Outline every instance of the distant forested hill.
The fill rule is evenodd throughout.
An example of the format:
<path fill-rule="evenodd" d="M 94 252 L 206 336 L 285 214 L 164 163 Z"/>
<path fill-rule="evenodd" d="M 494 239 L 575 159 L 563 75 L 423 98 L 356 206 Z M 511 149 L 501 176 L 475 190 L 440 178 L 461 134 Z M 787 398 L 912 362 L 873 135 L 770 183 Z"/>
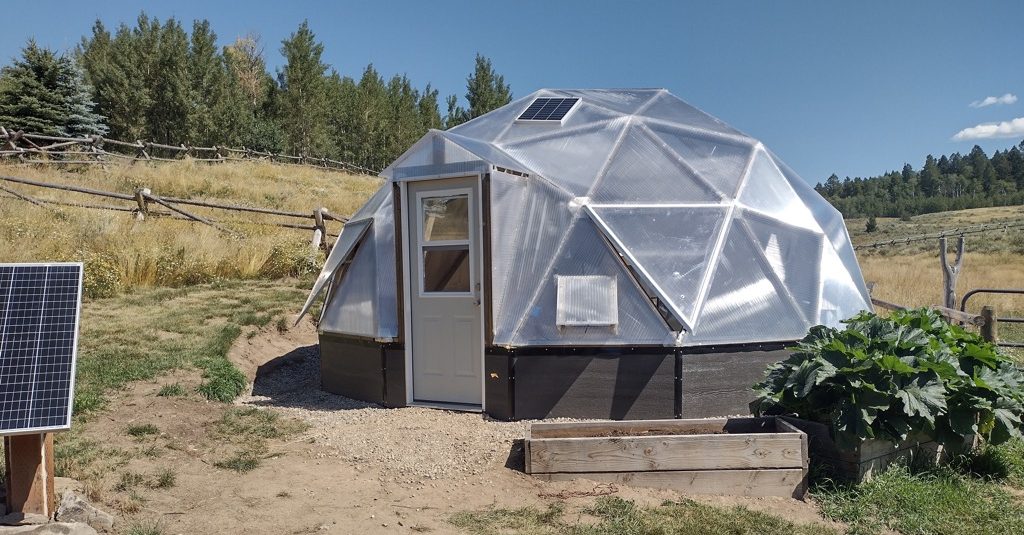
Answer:
<path fill-rule="evenodd" d="M 966 155 L 955 153 L 937 158 L 929 154 L 920 170 L 906 163 L 902 170 L 867 178 L 840 179 L 835 174 L 816 186 L 816 190 L 827 199 L 848 218 L 873 216 L 888 217 L 906 217 L 920 214 L 963 209 L 1024 204 L 1024 140 L 1018 145 L 995 153 L 990 157 L 977 145 Z"/>

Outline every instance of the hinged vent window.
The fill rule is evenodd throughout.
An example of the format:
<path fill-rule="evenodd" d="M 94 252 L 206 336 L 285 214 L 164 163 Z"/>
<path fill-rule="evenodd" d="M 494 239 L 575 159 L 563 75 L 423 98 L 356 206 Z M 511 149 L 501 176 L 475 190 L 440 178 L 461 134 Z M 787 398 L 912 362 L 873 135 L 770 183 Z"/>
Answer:
<path fill-rule="evenodd" d="M 578 98 L 537 98 L 518 118 L 519 121 L 550 121 L 561 122 L 574 107 L 580 99 Z"/>
<path fill-rule="evenodd" d="M 556 275 L 557 292 L 556 319 L 557 326 L 614 326 L 618 324 L 617 278 L 610 276 L 574 276 Z"/>

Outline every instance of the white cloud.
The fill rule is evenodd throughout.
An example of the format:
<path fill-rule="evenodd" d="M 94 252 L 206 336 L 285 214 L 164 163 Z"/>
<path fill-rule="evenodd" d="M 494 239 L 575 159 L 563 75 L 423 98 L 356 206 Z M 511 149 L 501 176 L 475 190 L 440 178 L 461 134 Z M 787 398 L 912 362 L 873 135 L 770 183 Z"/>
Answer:
<path fill-rule="evenodd" d="M 986 123 L 964 129 L 953 136 L 953 140 L 959 141 L 980 139 L 1001 138 L 1024 136 L 1024 117 L 996 123 Z"/>
<path fill-rule="evenodd" d="M 1001 96 L 989 96 L 982 100 L 973 102 L 968 106 L 975 108 L 979 108 L 994 105 L 1005 105 L 1014 104 L 1018 99 L 1016 95 L 1009 93 L 1007 93 Z"/>

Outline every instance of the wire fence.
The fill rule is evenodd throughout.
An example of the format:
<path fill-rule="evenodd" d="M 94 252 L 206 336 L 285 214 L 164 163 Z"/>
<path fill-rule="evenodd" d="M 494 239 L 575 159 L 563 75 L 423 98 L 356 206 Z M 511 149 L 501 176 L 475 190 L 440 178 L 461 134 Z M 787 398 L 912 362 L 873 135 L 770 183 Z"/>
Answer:
<path fill-rule="evenodd" d="M 165 162 L 186 160 L 213 163 L 260 160 L 289 165 L 294 165 L 376 176 L 378 172 L 356 164 L 328 158 L 303 155 L 290 155 L 246 148 L 235 148 L 219 146 L 203 147 L 184 144 L 174 145 L 137 140 L 133 142 L 111 139 L 96 135 L 81 137 L 67 137 L 43 135 L 9 130 L 0 125 L 0 158 L 18 159 L 19 163 L 45 165 L 103 165 L 113 160 L 125 161 L 131 163 L 139 161 L 158 161 Z"/>
<path fill-rule="evenodd" d="M 1011 221 L 985 224 L 944 230 L 932 233 L 915 235 L 863 244 L 854 245 L 854 249 L 858 250 L 890 246 L 901 245 L 925 241 L 930 241 L 947 237 L 962 236 L 972 234 L 976 234 L 997 231 L 1004 231 L 1013 228 L 1019 228 L 1024 227 L 1024 220 Z"/>
<path fill-rule="evenodd" d="M 288 211 L 271 208 L 246 206 L 203 200 L 158 196 L 148 188 L 139 188 L 132 194 L 100 190 L 86 187 L 17 177 L 0 175 L 0 198 L 16 199 L 42 207 L 49 205 L 127 212 L 133 214 L 136 219 L 143 220 L 149 217 L 160 217 L 190 221 L 210 226 L 228 235 L 239 236 L 237 232 L 222 225 L 227 222 L 273 226 L 309 231 L 313 232 L 312 245 L 327 249 L 327 239 L 338 237 L 328 232 L 326 221 L 345 223 L 346 218 L 333 215 L 323 206 L 307 212 Z M 42 198 L 10 186 L 11 184 L 70 192 L 105 199 L 108 204 Z M 229 221 L 198 214 L 181 206 L 198 207 L 222 213 L 250 213 L 273 216 L 278 219 L 262 220 Z"/>

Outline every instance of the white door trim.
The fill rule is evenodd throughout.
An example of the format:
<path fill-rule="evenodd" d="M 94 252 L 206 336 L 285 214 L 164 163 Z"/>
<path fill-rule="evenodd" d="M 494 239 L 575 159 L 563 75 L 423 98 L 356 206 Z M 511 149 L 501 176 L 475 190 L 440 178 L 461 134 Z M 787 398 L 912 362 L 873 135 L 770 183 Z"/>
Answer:
<path fill-rule="evenodd" d="M 398 181 L 400 196 L 402 221 L 397 222 L 401 227 L 401 246 L 397 252 L 402 255 L 403 318 L 405 366 L 406 404 L 410 406 L 422 406 L 471 412 L 486 412 L 486 348 L 484 347 L 486 326 L 484 308 L 488 297 L 483 270 L 490 268 L 490 260 L 483 256 L 483 239 L 490 239 L 482 236 L 483 222 L 483 203 L 490 200 L 482 198 L 484 193 L 482 173 L 468 173 L 433 175 Z M 479 234 L 479 243 L 481 267 L 480 279 L 480 332 L 479 342 L 481 350 L 481 402 L 480 406 L 472 405 L 433 403 L 419 403 L 414 401 L 414 393 L 411 294 L 412 289 L 410 254 L 410 217 L 408 183 L 415 182 L 449 179 L 455 178 L 475 179 L 478 193 L 477 206 L 477 226 L 470 231 Z M 420 210 L 418 206 L 414 212 L 418 215 Z"/>

